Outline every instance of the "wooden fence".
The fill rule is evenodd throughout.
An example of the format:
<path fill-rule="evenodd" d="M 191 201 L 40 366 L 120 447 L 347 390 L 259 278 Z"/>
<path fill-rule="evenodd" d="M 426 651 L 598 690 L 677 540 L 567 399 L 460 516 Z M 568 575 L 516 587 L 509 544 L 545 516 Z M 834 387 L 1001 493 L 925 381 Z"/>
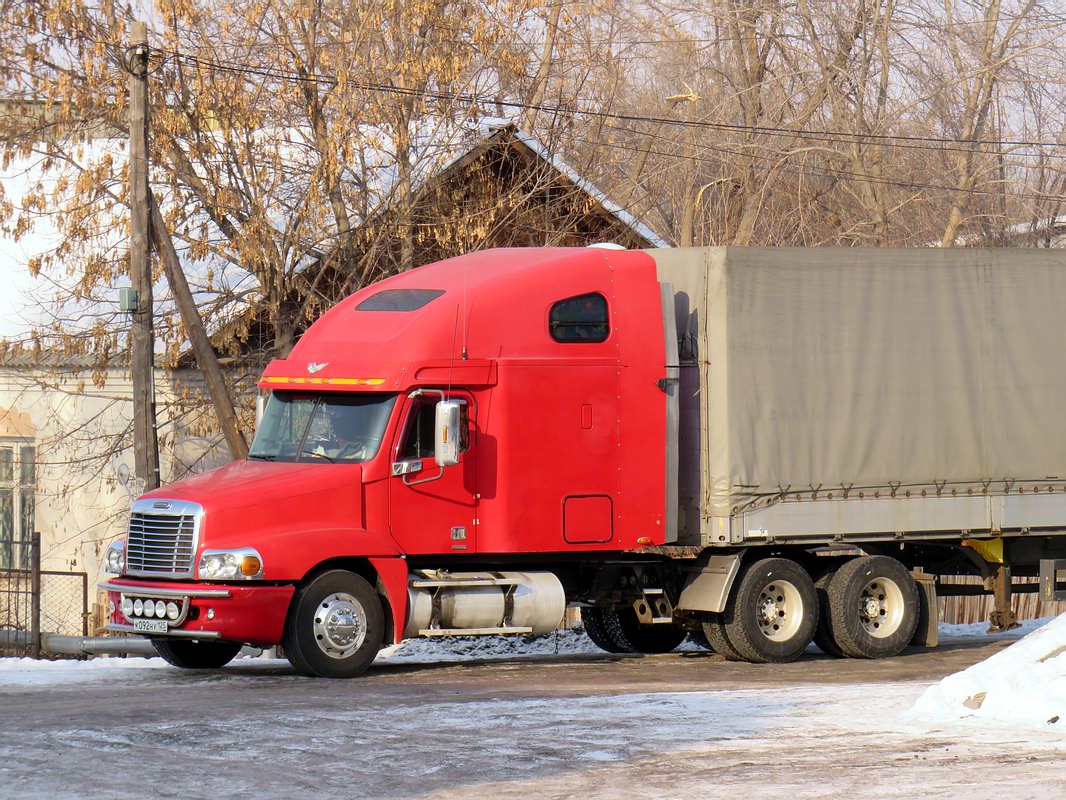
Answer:
<path fill-rule="evenodd" d="M 939 596 L 940 621 L 948 623 L 961 624 L 987 622 L 993 607 L 993 599 L 991 595 L 978 595 L 974 596 Z M 1055 616 L 1066 613 L 1066 602 L 1048 602 L 1041 600 L 1038 594 L 1034 593 L 1014 593 L 1012 600 L 1012 607 L 1019 620 Z M 945 576 L 940 579 L 941 584 L 955 583 L 960 584 L 981 585 L 980 578 L 968 576 Z M 1015 583 L 1036 583 L 1038 578 L 1016 578 Z"/>

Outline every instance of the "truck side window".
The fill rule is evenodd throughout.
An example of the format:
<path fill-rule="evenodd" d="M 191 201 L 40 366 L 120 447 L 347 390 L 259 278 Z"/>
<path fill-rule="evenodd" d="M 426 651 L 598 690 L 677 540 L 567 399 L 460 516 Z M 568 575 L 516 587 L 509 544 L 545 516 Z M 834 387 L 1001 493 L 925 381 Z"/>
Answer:
<path fill-rule="evenodd" d="M 566 343 L 593 343 L 606 341 L 609 333 L 608 307 L 605 297 L 598 293 L 588 293 L 559 301 L 551 307 L 549 321 L 550 334 L 555 341 Z"/>
<path fill-rule="evenodd" d="M 431 458 L 434 454 L 435 402 L 420 402 L 414 414 L 413 419 L 408 429 L 400 455 L 401 460 Z"/>

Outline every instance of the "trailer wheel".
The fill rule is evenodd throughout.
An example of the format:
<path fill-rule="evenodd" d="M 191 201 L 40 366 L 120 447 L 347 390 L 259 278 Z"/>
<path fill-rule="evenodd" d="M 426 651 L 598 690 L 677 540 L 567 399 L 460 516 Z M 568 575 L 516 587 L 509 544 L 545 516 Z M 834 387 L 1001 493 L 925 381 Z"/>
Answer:
<path fill-rule="evenodd" d="M 744 572 L 727 606 L 724 616 L 724 631 L 729 643 L 745 660 L 755 663 L 782 663 L 794 660 L 800 656 L 812 640 L 818 621 L 818 600 L 813 582 L 805 570 L 796 562 L 782 558 L 769 558 L 752 563 Z"/>
<path fill-rule="evenodd" d="M 618 654 L 632 652 L 632 648 L 625 642 L 616 640 L 608 629 L 606 616 L 616 614 L 613 610 L 607 610 L 597 607 L 581 607 L 581 617 L 585 631 L 591 640 L 602 650 L 609 653 Z M 617 620 L 614 621 L 617 627 Z"/>
<path fill-rule="evenodd" d="M 201 641 L 178 639 L 152 638 L 151 643 L 159 655 L 171 665 L 179 668 L 204 670 L 220 668 L 229 663 L 241 650 L 242 644 L 233 642 Z"/>
<path fill-rule="evenodd" d="M 898 654 L 911 642 L 918 623 L 919 601 L 916 583 L 905 566 L 897 560 L 886 556 L 863 556 L 845 563 L 831 580 L 827 589 L 830 621 L 833 639 L 845 655 L 857 658 L 887 658 Z"/>
<path fill-rule="evenodd" d="M 371 585 L 360 576 L 344 570 L 332 570 L 321 574 L 299 590 L 289 611 L 282 642 L 286 656 L 296 670 L 308 676 L 336 678 L 352 678 L 365 671 L 378 653 L 384 636 L 384 614 L 379 596 Z"/>
<path fill-rule="evenodd" d="M 714 651 L 729 661 L 743 661 L 747 660 L 733 647 L 726 636 L 724 625 L 720 614 L 716 614 L 704 621 L 702 628 L 707 639 Z"/>
<path fill-rule="evenodd" d="M 820 576 L 815 583 L 815 587 L 819 602 L 819 615 L 818 624 L 814 634 L 813 641 L 824 654 L 835 657 L 844 657 L 844 653 L 834 639 L 831 623 L 831 614 L 828 597 L 828 586 L 838 570 L 831 569 Z"/>

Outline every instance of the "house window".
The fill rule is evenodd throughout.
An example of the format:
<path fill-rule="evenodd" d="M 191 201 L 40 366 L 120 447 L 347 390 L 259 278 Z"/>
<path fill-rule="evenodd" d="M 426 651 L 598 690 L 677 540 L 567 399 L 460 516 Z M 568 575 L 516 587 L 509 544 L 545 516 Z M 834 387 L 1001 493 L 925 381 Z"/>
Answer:
<path fill-rule="evenodd" d="M 608 310 L 607 302 L 604 296 L 598 293 L 589 293 L 561 300 L 551 307 L 549 321 L 550 333 L 555 341 L 567 343 L 593 343 L 606 341 L 609 333 Z"/>
<path fill-rule="evenodd" d="M 19 440 L 0 439 L 0 569 L 29 569 L 29 545 L 35 526 L 36 447 Z"/>

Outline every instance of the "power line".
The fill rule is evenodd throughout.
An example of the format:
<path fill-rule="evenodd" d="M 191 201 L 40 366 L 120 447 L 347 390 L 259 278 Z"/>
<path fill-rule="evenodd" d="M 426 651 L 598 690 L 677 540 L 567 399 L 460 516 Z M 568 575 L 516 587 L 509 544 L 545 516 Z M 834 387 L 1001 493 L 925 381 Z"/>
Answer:
<path fill-rule="evenodd" d="M 881 142 L 901 148 L 907 143 L 926 145 L 959 145 L 1034 148 L 1065 148 L 1066 143 L 1031 140 L 1002 139 L 998 140 L 890 134 L 864 133 L 827 129 L 799 130 L 777 126 L 757 125 L 753 126 L 698 120 L 690 120 L 573 108 L 556 105 L 523 103 L 519 101 L 484 97 L 466 93 L 450 93 L 411 89 L 381 83 L 355 82 L 353 86 L 371 91 L 435 100 L 463 102 L 473 105 L 494 105 L 517 110 L 530 110 L 639 123 L 649 123 L 677 127 L 698 128 L 804 139 L 834 141 L 842 139 Z M 340 80 L 334 75 L 301 72 L 274 67 L 216 61 L 185 53 L 151 47 L 152 54 L 161 53 L 170 58 L 210 69 L 297 82 L 308 82 L 336 86 Z M 121 45 L 80 35 L 69 36 L 17 26 L 34 33 L 66 41 L 98 44 L 113 50 L 120 62 L 124 62 Z M 1056 17 L 1054 21 L 1063 22 L 1066 18 Z"/>
<path fill-rule="evenodd" d="M 637 123 L 648 123 L 678 127 L 724 131 L 802 139 L 877 141 L 894 147 L 898 142 L 943 145 L 970 145 L 974 146 L 1066 148 L 1066 143 L 1031 140 L 1000 139 L 996 140 L 892 134 L 862 133 L 829 129 L 799 130 L 777 126 L 735 124 L 702 120 L 689 120 L 575 108 L 558 105 L 525 103 L 515 100 L 505 100 L 458 92 L 454 93 L 404 88 L 388 84 L 352 81 L 346 84 L 365 90 L 423 99 L 458 102 L 473 105 L 488 105 L 520 110 L 528 110 Z M 340 82 L 336 76 L 319 73 L 308 73 L 244 64 L 218 62 L 174 51 L 166 51 L 172 58 L 205 68 L 299 82 L 308 82 L 337 86 Z"/>
<path fill-rule="evenodd" d="M 1002 192 L 984 189 L 963 189 L 953 186 L 898 179 L 882 178 L 861 173 L 814 165 L 785 164 L 777 168 L 781 171 L 793 174 L 809 174 L 813 173 L 822 177 L 849 178 L 876 184 L 905 188 L 998 197 L 1002 196 Z M 618 143 L 599 142 L 587 139 L 575 138 L 576 141 L 589 145 L 622 150 L 636 154 L 643 153 L 677 159 L 687 160 L 705 164 L 730 164 L 727 160 L 722 158 L 712 159 L 681 153 L 673 153 Z M 1066 201 L 1066 195 L 1026 193 L 1012 193 L 1008 196 L 1014 199 L 1025 199 L 1060 202 Z M 752 158 L 751 154 L 714 145 L 694 144 L 695 149 L 738 156 L 745 159 Z"/>

